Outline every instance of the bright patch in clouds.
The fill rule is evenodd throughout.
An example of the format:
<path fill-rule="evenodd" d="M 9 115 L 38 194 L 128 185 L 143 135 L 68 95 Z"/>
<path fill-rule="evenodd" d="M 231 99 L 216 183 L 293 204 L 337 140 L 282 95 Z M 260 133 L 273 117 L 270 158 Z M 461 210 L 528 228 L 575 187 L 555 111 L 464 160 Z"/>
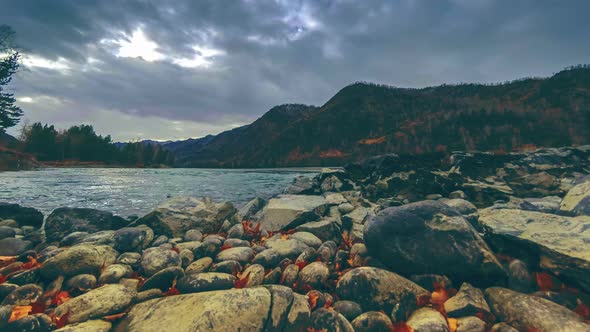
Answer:
<path fill-rule="evenodd" d="M 162 60 L 166 57 L 162 53 L 158 52 L 158 44 L 148 38 L 140 28 L 139 28 L 134 31 L 130 37 L 114 41 L 114 43 L 119 45 L 119 49 L 116 55 L 119 57 L 124 57 L 141 58 L 149 62 Z"/>
<path fill-rule="evenodd" d="M 29 97 L 19 97 L 21 98 L 17 98 L 18 103 L 19 102 L 26 103 L 31 103 L 33 102 L 33 98 Z"/>
<path fill-rule="evenodd" d="M 216 49 L 197 46 L 193 46 L 195 53 L 193 58 L 175 58 L 172 62 L 180 66 L 185 67 L 191 68 L 202 67 L 207 67 L 211 65 L 213 57 L 226 54 L 225 51 Z"/>
<path fill-rule="evenodd" d="M 61 57 L 57 59 L 57 61 L 52 60 L 44 58 L 39 56 L 33 55 L 24 55 L 22 59 L 23 65 L 27 67 L 36 67 L 54 70 L 61 71 L 65 71 L 71 68 L 67 60 Z"/>

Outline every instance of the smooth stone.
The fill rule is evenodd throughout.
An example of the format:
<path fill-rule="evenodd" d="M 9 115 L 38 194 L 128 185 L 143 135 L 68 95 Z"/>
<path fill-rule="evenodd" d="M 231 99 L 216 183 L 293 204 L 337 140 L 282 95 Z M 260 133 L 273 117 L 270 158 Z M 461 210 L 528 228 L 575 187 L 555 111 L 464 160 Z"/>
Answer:
<path fill-rule="evenodd" d="M 355 331 L 353 327 L 350 323 L 344 316 L 333 310 L 330 310 L 326 308 L 321 308 L 314 311 L 311 316 L 311 328 L 315 330 L 312 331 L 319 331 L 348 332 L 353 332 Z"/>
<path fill-rule="evenodd" d="M 231 238 L 224 241 L 222 248 L 227 248 L 246 247 L 250 247 L 250 242 L 245 240 Z"/>
<path fill-rule="evenodd" d="M 234 260 L 227 260 L 229 261 L 225 261 L 218 263 L 215 264 L 211 267 L 209 272 L 214 272 L 225 273 L 229 274 L 236 275 L 242 270 L 242 267 L 240 263 Z"/>
<path fill-rule="evenodd" d="M 456 210 L 438 201 L 422 201 L 401 206 L 384 209 L 366 222 L 364 230 L 364 239 L 370 255 L 382 261 L 391 270 L 410 275 L 415 274 L 437 274 L 446 275 L 453 279 L 476 281 L 483 284 L 494 283 L 506 276 L 506 272 L 496 258 L 488 246 L 469 222 Z"/>
<path fill-rule="evenodd" d="M 80 232 L 95 233 L 99 231 L 119 229 L 126 226 L 129 222 L 123 218 L 112 214 L 113 213 L 87 208 L 69 208 L 65 207 L 56 209 L 46 218 L 44 227 L 48 243 L 54 242 L 58 242 L 68 234 L 75 232 Z"/>
<path fill-rule="evenodd" d="M 178 280 L 185 275 L 184 270 L 180 267 L 176 266 L 172 266 L 159 271 L 145 281 L 145 283 L 141 286 L 140 291 L 157 288 L 163 291 L 167 291 L 173 284 L 174 280 Z"/>
<path fill-rule="evenodd" d="M 11 293 L 16 289 L 20 287 L 19 285 L 13 284 L 7 282 L 3 282 L 5 283 L 0 284 L 0 302 L 2 301 Z"/>
<path fill-rule="evenodd" d="M 133 273 L 133 269 L 130 266 L 122 264 L 112 264 L 105 268 L 104 271 L 100 274 L 98 282 L 101 284 L 117 283 L 121 280 L 119 279 L 131 277 Z"/>
<path fill-rule="evenodd" d="M 4 220 L 0 219 L 0 226 L 14 228 L 18 228 L 20 227 L 18 223 L 13 219 L 6 219 Z"/>
<path fill-rule="evenodd" d="M 219 251 L 221 246 L 221 242 L 211 241 L 204 241 L 198 246 L 193 249 L 193 252 L 195 259 L 203 258 L 204 257 L 215 257 Z"/>
<path fill-rule="evenodd" d="M 167 243 L 169 240 L 169 238 L 167 236 L 163 235 L 158 235 L 155 240 L 152 242 L 151 246 L 154 247 L 158 247 L 163 244 Z"/>
<path fill-rule="evenodd" d="M 257 214 L 258 220 L 261 224 L 263 229 L 270 231 L 279 231 L 293 228 L 307 222 L 317 220 L 327 211 L 328 203 L 324 197 L 320 196 L 298 195 L 280 195 L 277 197 L 270 199 L 265 207 Z"/>
<path fill-rule="evenodd" d="M 103 230 L 105 231 L 100 231 L 93 233 L 91 233 L 83 238 L 81 240 L 80 244 L 107 245 L 113 247 L 115 246 L 115 238 L 114 240 L 115 231 L 111 230 Z"/>
<path fill-rule="evenodd" d="M 295 287 L 296 282 L 298 278 L 299 271 L 299 267 L 295 264 L 291 264 L 284 268 L 281 279 L 282 280 L 281 284 L 291 287 Z"/>
<path fill-rule="evenodd" d="M 213 259 L 209 257 L 204 257 L 193 262 L 188 266 L 186 267 L 185 272 L 187 274 L 193 274 L 198 273 L 207 272 L 213 263 Z"/>
<path fill-rule="evenodd" d="M 16 235 L 16 230 L 13 228 L 5 226 L 0 226 L 0 240 L 6 238 L 14 238 Z"/>
<path fill-rule="evenodd" d="M 89 236 L 89 232 L 74 232 L 65 236 L 60 242 L 60 246 L 72 246 L 83 242 L 84 239 Z"/>
<path fill-rule="evenodd" d="M 5 203 L 0 203 L 0 218 L 3 220 L 13 220 L 21 226 L 33 226 L 39 228 L 42 226 L 44 217 L 41 212 L 33 208 L 20 206 L 19 204 Z"/>
<path fill-rule="evenodd" d="M 242 239 L 244 236 L 244 228 L 242 224 L 235 224 L 237 225 L 233 225 L 228 231 L 227 236 L 228 239 L 232 238 L 237 239 Z"/>
<path fill-rule="evenodd" d="M 230 218 L 236 211 L 236 209 L 230 202 L 216 203 L 210 198 L 176 197 L 166 202 L 165 202 L 149 213 L 135 221 L 134 224 L 144 224 L 153 229 L 156 234 L 182 238 L 188 230 L 195 229 L 205 233 L 213 233 L 218 231 L 225 220 Z"/>
<path fill-rule="evenodd" d="M 381 312 L 375 311 L 370 311 L 364 313 L 360 315 L 355 319 L 351 323 L 353 327 L 355 332 L 363 332 L 386 331 L 390 331 L 393 329 L 393 325 L 391 321 L 387 315 Z"/>
<path fill-rule="evenodd" d="M 289 238 L 283 240 L 279 234 L 279 236 L 275 236 L 265 241 L 264 245 L 268 248 L 277 251 L 281 258 L 288 258 L 295 259 L 305 250 L 310 247 L 304 243 L 298 240 Z"/>
<path fill-rule="evenodd" d="M 500 323 L 495 324 L 490 328 L 489 332 L 519 332 L 519 331 L 511 326 L 504 322 L 500 322 Z"/>
<path fill-rule="evenodd" d="M 198 241 L 191 241 L 189 242 L 185 242 L 176 244 L 176 248 L 177 248 L 180 250 L 189 250 L 192 252 L 197 248 L 201 246 L 202 244 L 202 242 Z"/>
<path fill-rule="evenodd" d="M 40 314 L 32 314 L 11 322 L 7 324 L 6 331 L 16 331 L 23 332 L 27 331 L 44 332 L 48 332 L 53 331 L 53 326 L 51 318 L 47 315 L 42 313 Z"/>
<path fill-rule="evenodd" d="M 203 237 L 203 233 L 200 230 L 196 229 L 192 229 L 190 230 L 189 230 L 185 233 L 183 238 L 185 242 L 198 241 L 202 241 Z"/>
<path fill-rule="evenodd" d="M 243 265 L 249 262 L 255 255 L 253 250 L 249 247 L 234 247 L 236 248 L 231 248 L 223 250 L 216 255 L 216 261 L 220 262 L 230 260 L 234 260 L 238 262 Z"/>
<path fill-rule="evenodd" d="M 324 220 L 310 222 L 300 225 L 294 229 L 298 232 L 308 232 L 317 236 L 320 240 L 325 241 L 331 240 L 334 241 L 339 242 L 341 238 L 341 224 L 339 221 L 332 219 L 322 219 Z"/>
<path fill-rule="evenodd" d="M 457 318 L 457 327 L 455 332 L 486 332 L 486 323 L 478 317 L 474 316 L 467 317 Z"/>
<path fill-rule="evenodd" d="M 265 270 L 263 266 L 259 264 L 254 264 L 246 268 L 242 274 L 241 279 L 247 278 L 247 282 L 244 286 L 245 288 L 258 286 L 263 284 L 264 279 L 265 275 Z"/>
<path fill-rule="evenodd" d="M 529 293 L 534 290 L 534 286 L 533 277 L 530 272 L 527 266 L 522 260 L 515 259 L 511 261 L 508 268 L 509 276 L 508 284 L 510 289 L 523 293 Z"/>
<path fill-rule="evenodd" d="M 147 301 L 155 298 L 159 298 L 165 295 L 163 293 L 161 289 L 156 288 L 152 288 L 147 290 L 139 292 L 136 297 L 134 303 L 139 303 Z"/>
<path fill-rule="evenodd" d="M 56 317 L 62 317 L 68 313 L 68 323 L 76 323 L 122 312 L 130 305 L 138 293 L 134 290 L 119 284 L 109 284 L 92 290 L 79 296 L 75 297 L 60 305 L 55 310 Z"/>
<path fill-rule="evenodd" d="M 11 293 L 6 296 L 2 302 L 2 305 L 10 305 L 25 306 L 37 301 L 41 297 L 43 293 L 43 289 L 39 286 L 34 284 L 27 284 L 14 289 Z"/>
<path fill-rule="evenodd" d="M 281 259 L 280 253 L 273 249 L 265 249 L 259 253 L 253 258 L 252 263 L 255 264 L 260 264 L 265 267 L 267 268 L 271 268 L 277 266 Z"/>
<path fill-rule="evenodd" d="M 66 281 L 66 287 L 70 289 L 76 289 L 80 291 L 87 291 L 97 286 L 97 280 L 95 276 L 91 274 L 81 274 L 72 277 Z"/>
<path fill-rule="evenodd" d="M 114 247 L 117 250 L 122 252 L 139 251 L 148 247 L 153 240 L 154 236 L 154 232 L 151 228 L 145 226 L 141 227 L 126 227 L 116 230 L 113 237 L 115 242 Z"/>
<path fill-rule="evenodd" d="M 289 234 L 289 238 L 297 240 L 313 248 L 319 248 L 322 244 L 322 242 L 318 237 L 311 233 L 307 232 L 299 231 L 301 232 L 296 232 L 290 235 Z"/>
<path fill-rule="evenodd" d="M 84 273 L 97 274 L 101 268 L 110 265 L 116 261 L 118 254 L 114 249 L 108 246 L 100 245 L 80 244 L 66 249 L 58 253 L 44 262 L 40 270 L 42 276 L 47 279 L 52 280 L 61 275 L 68 277 Z"/>
<path fill-rule="evenodd" d="M 218 290 L 223 290 L 232 288 L 236 279 L 233 275 L 224 273 L 210 272 L 204 273 L 186 275 L 179 279 L 176 286 L 182 294 L 204 292 Z"/>
<path fill-rule="evenodd" d="M 71 324 L 59 329 L 55 330 L 55 332 L 110 332 L 112 327 L 112 323 L 104 320 L 97 319 L 93 320 L 86 321 L 81 323 Z"/>
<path fill-rule="evenodd" d="M 337 251 L 338 247 L 335 242 L 331 241 L 326 241 L 318 248 L 317 253 L 321 260 L 325 262 L 331 262 L 334 258 Z"/>
<path fill-rule="evenodd" d="M 357 317 L 363 313 L 361 306 L 357 303 L 353 301 L 341 300 L 333 304 L 334 310 L 338 312 L 344 316 L 347 320 L 352 321 Z"/>
<path fill-rule="evenodd" d="M 140 253 L 132 252 L 125 252 L 127 253 L 123 253 L 117 257 L 116 262 L 118 264 L 122 264 L 130 266 L 134 269 L 136 269 L 140 267 L 141 261 L 141 257 L 142 257 Z"/>
<path fill-rule="evenodd" d="M 298 286 L 301 287 L 306 286 L 310 286 L 314 289 L 320 289 L 325 287 L 330 274 L 329 268 L 322 262 L 314 262 L 307 265 L 299 272 L 298 277 Z"/>
<path fill-rule="evenodd" d="M 280 284 L 281 277 L 282 275 L 282 271 L 280 267 L 276 267 L 276 268 L 267 273 L 264 277 L 263 284 L 263 285 L 267 285 L 276 284 L 276 285 Z"/>
<path fill-rule="evenodd" d="M 590 326 L 582 321 L 584 320 L 572 311 L 564 307 L 545 299 L 516 292 L 505 288 L 498 287 L 486 288 L 485 295 L 487 301 L 493 312 L 499 320 L 507 323 L 519 330 L 525 331 L 530 330 L 535 330 L 540 332 L 577 331 L 590 331 Z"/>
<path fill-rule="evenodd" d="M 157 248 L 149 248 L 143 252 L 141 261 L 141 265 L 142 269 L 146 276 L 150 277 L 156 273 L 168 267 L 176 266 L 179 267 L 181 266 L 181 261 L 180 256 L 176 251 Z"/>
<path fill-rule="evenodd" d="M 485 317 L 489 317 L 491 312 L 489 307 L 484 297 L 483 292 L 479 289 L 474 287 L 467 283 L 463 283 L 457 294 L 447 300 L 444 304 L 444 308 L 449 317 L 457 318 L 458 317 L 471 316 L 484 313 Z"/>
<path fill-rule="evenodd" d="M 430 308 L 422 308 L 417 310 L 412 314 L 406 324 L 411 328 L 413 332 L 449 332 L 449 328 L 447 322 L 445 318 L 442 314 L 435 310 Z"/>
<path fill-rule="evenodd" d="M 565 214 L 572 215 L 583 215 L 590 216 L 590 181 L 586 181 L 579 184 L 570 189 L 566 195 L 561 202 L 560 207 L 560 212 Z"/>
<path fill-rule="evenodd" d="M 33 248 L 32 242 L 30 241 L 23 240 L 19 238 L 5 238 L 0 240 L 0 256 L 17 256 Z"/>
<path fill-rule="evenodd" d="M 388 312 L 392 310 L 396 303 L 398 303 L 405 294 L 410 293 L 416 298 L 424 296 L 429 296 L 429 292 L 425 289 L 395 273 L 380 269 L 371 267 L 360 267 L 351 270 L 343 275 L 336 285 L 336 292 L 340 299 L 354 301 L 360 304 L 364 310 L 384 310 Z"/>

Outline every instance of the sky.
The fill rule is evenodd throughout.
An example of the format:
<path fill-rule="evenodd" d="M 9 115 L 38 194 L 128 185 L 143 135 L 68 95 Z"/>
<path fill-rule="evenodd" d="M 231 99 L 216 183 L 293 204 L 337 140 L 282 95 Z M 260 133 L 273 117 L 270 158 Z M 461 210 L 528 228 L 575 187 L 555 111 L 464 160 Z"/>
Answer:
<path fill-rule="evenodd" d="M 567 66 L 590 62 L 590 45 L 588 41 L 590 0 L 553 1 L 547 0 L 169 0 L 50 0 L 0 0 L 0 24 L 10 25 L 17 33 L 16 41 L 23 49 L 23 67 L 10 86 L 25 114 L 23 123 L 44 122 L 63 129 L 76 124 L 92 124 L 100 134 L 109 134 L 117 141 L 146 139 L 176 140 L 213 134 L 252 122 L 274 106 L 286 103 L 301 103 L 321 106 L 343 87 L 359 80 L 404 87 L 422 87 L 448 83 L 473 82 L 498 82 L 532 76 L 549 76 Z"/>

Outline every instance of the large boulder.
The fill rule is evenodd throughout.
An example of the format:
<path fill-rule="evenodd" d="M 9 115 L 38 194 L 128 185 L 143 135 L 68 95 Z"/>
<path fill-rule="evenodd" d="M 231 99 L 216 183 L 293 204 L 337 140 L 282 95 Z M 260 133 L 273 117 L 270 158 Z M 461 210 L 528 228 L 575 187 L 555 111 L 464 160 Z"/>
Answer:
<path fill-rule="evenodd" d="M 181 260 L 180 255 L 176 251 L 167 249 L 159 248 L 149 248 L 143 252 L 141 260 L 141 269 L 146 276 L 150 277 L 161 270 L 166 268 L 175 266 L 180 267 L 181 265 Z"/>
<path fill-rule="evenodd" d="M 570 217 L 531 211 L 526 211 L 514 209 L 505 209 L 497 210 L 488 208 L 480 211 L 480 222 L 487 231 L 485 237 L 487 242 L 495 249 L 513 257 L 529 258 L 530 267 L 539 265 L 543 268 L 577 282 L 586 289 L 590 291 L 590 217 L 586 216 Z"/>
<path fill-rule="evenodd" d="M 485 295 L 492 310 L 499 320 L 507 323 L 521 331 L 557 332 L 562 331 L 590 331 L 590 325 L 586 324 L 580 316 L 566 308 L 548 300 L 538 297 L 524 294 L 500 287 L 492 287 L 485 290 Z"/>
<path fill-rule="evenodd" d="M 562 201 L 560 205 L 560 212 L 570 215 L 585 215 L 590 216 L 590 181 L 585 181 L 575 186 L 569 190 L 567 194 Z"/>
<path fill-rule="evenodd" d="M 33 208 L 27 207 L 23 207 L 18 204 L 4 203 L 0 203 L 0 218 L 5 220 L 10 219 L 14 220 L 21 226 L 33 226 L 37 228 L 41 228 L 43 221 L 43 214 L 39 211 Z"/>
<path fill-rule="evenodd" d="M 394 271 L 409 275 L 414 274 L 440 274 L 463 280 L 469 280 L 485 284 L 505 277 L 506 273 L 490 249 L 470 223 L 456 210 L 438 201 L 423 201 L 398 207 L 386 208 L 365 223 L 364 237 L 369 253 Z"/>
<path fill-rule="evenodd" d="M 385 270 L 372 267 L 360 267 L 352 270 L 343 275 L 337 284 L 336 291 L 340 299 L 354 301 L 360 304 L 364 310 L 384 310 L 391 313 L 392 308 L 404 297 L 410 294 L 415 298 L 429 295 L 428 291 L 409 280 L 395 273 Z"/>
<path fill-rule="evenodd" d="M 178 332 L 207 331 L 298 331 L 304 328 L 302 321 L 309 318 L 309 306 L 306 305 L 306 301 L 286 287 L 272 286 L 281 288 L 281 293 L 261 287 L 206 292 L 182 295 L 155 299 L 135 305 L 121 323 L 116 327 L 114 331 L 137 331 L 148 332 L 173 331 Z"/>
<path fill-rule="evenodd" d="M 187 230 L 196 229 L 204 233 L 213 233 L 218 232 L 224 221 L 232 217 L 236 213 L 236 208 L 229 202 L 217 203 L 213 202 L 211 198 L 176 197 L 162 204 L 152 211 L 134 222 L 135 225 L 144 224 L 153 229 L 156 234 L 182 238 Z"/>
<path fill-rule="evenodd" d="M 77 297 L 73 298 L 57 307 L 55 310 L 55 316 L 61 317 L 67 314 L 69 323 L 76 323 L 88 320 L 122 312 L 131 305 L 137 294 L 135 290 L 120 284 L 110 284 L 90 291 Z"/>
<path fill-rule="evenodd" d="M 52 280 L 62 275 L 68 277 L 86 273 L 91 274 L 98 274 L 100 269 L 114 263 L 116 261 L 118 254 L 114 249 L 109 246 L 101 245 L 80 244 L 66 249 L 45 261 L 40 270 L 42 276 L 48 280 Z"/>
<path fill-rule="evenodd" d="M 129 222 L 125 219 L 109 212 L 86 208 L 69 208 L 68 207 L 55 209 L 47 218 L 45 224 L 45 231 L 48 243 L 61 241 L 67 235 L 74 232 L 82 232 L 93 233 L 105 230 L 115 230 L 126 226 Z"/>
<path fill-rule="evenodd" d="M 33 245 L 31 241 L 27 241 L 20 238 L 5 238 L 0 240 L 0 256 L 16 256 L 22 254 L 28 250 L 32 249 Z"/>
<path fill-rule="evenodd" d="M 281 195 L 277 197 L 270 199 L 268 203 L 257 215 L 258 219 L 261 224 L 263 229 L 270 231 L 276 231 L 293 228 L 307 222 L 318 220 L 325 214 L 328 208 L 328 202 L 324 197 L 320 196 L 296 195 Z"/>

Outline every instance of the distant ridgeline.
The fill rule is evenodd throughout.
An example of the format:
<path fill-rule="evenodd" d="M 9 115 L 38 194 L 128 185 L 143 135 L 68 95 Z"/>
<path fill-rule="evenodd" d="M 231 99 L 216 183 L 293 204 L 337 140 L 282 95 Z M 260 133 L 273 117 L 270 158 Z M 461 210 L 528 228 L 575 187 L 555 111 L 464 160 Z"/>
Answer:
<path fill-rule="evenodd" d="M 17 150 L 35 156 L 37 160 L 46 164 L 59 166 L 63 165 L 96 164 L 149 167 L 158 167 L 173 164 L 173 157 L 172 153 L 155 144 L 133 143 L 113 143 L 110 136 L 97 135 L 92 126 L 88 125 L 73 126 L 63 131 L 58 131 L 51 125 L 36 123 L 23 129 L 22 139 Z"/>
<path fill-rule="evenodd" d="M 507 152 L 542 147 L 570 146 L 590 143 L 590 66 L 569 67 L 549 78 L 530 78 L 493 85 L 471 84 L 446 85 L 417 89 L 408 89 L 365 83 L 356 83 L 345 87 L 321 107 L 288 104 L 274 107 L 253 123 L 214 136 L 162 144 L 168 150 L 174 152 L 177 166 L 192 167 L 251 167 L 340 165 L 383 153 L 418 154 L 458 150 Z"/>

